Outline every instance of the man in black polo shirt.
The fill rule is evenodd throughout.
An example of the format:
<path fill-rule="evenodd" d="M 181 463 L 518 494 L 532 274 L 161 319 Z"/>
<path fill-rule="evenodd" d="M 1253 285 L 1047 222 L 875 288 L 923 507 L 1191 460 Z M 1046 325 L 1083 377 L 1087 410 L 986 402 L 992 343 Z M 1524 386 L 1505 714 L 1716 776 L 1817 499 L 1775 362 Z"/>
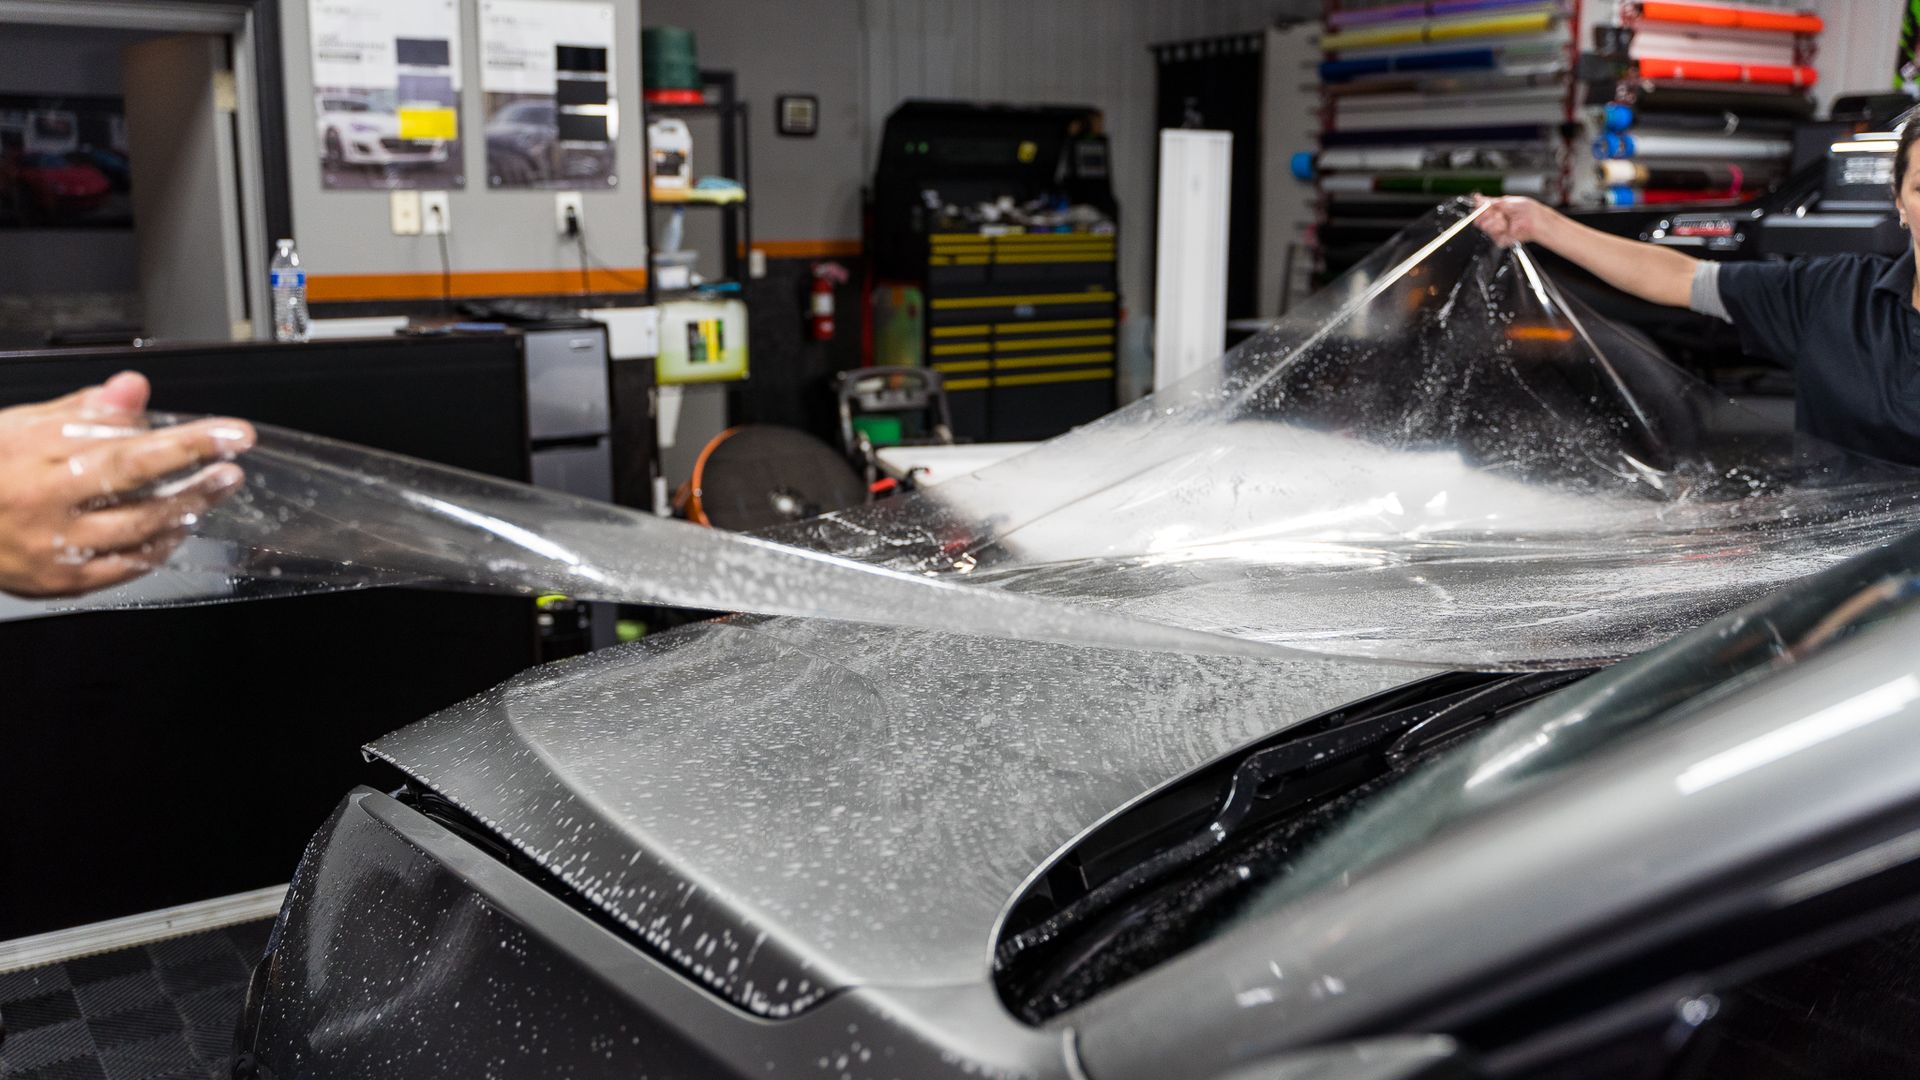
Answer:
<path fill-rule="evenodd" d="M 1912 160 L 1920 123 L 1911 123 L 1902 131 L 1895 164 L 1895 194 L 1900 220 L 1914 238 L 1907 252 L 1898 259 L 1869 255 L 1843 255 L 1786 262 L 1718 263 L 1694 258 L 1673 249 L 1609 235 L 1576 222 L 1531 199 L 1511 197 L 1492 200 L 1477 222 L 1496 242 L 1536 242 L 1626 292 L 1654 303 L 1687 308 L 1732 322 L 1748 352 L 1783 363 L 1795 371 L 1798 428 L 1808 434 L 1856 452 L 1889 461 L 1920 466 L 1920 283 L 1916 282 L 1915 251 L 1920 249 L 1920 167 Z"/>

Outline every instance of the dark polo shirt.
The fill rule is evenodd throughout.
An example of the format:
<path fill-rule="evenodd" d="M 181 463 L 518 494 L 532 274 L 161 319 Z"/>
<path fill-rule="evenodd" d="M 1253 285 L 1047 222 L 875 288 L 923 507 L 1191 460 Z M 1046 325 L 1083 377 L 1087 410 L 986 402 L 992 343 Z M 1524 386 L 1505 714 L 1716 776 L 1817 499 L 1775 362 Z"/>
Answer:
<path fill-rule="evenodd" d="M 1920 467 L 1920 313 L 1912 304 L 1916 260 L 1911 250 L 1898 259 L 1868 255 L 1841 255 L 1790 262 L 1738 262 L 1721 264 L 1718 281 L 1721 298 L 1748 352 L 1786 364 L 1794 372 L 1797 400 L 1797 425 L 1802 432 L 1854 451 L 1886 460 Z"/>

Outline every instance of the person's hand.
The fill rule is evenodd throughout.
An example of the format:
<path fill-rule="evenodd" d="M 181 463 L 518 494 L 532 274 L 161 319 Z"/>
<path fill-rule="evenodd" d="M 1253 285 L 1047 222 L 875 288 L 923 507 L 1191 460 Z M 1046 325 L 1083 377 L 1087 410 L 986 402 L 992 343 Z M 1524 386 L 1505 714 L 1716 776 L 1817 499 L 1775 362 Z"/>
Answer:
<path fill-rule="evenodd" d="M 204 512 L 236 490 L 245 476 L 230 459 L 253 445 L 256 433 L 245 422 L 219 418 L 149 431 L 137 430 L 151 388 L 144 376 L 124 372 L 104 383 L 50 402 L 0 410 L 0 591 L 26 597 L 70 596 L 100 589 L 137 577 L 163 562 Z M 155 482 L 197 468 L 190 477 L 155 488 Z"/>
<path fill-rule="evenodd" d="M 1487 209 L 1474 221 L 1495 243 L 1504 248 L 1519 242 L 1533 242 L 1541 239 L 1542 235 L 1557 215 L 1555 211 L 1529 197 L 1511 196 L 1490 199 L 1484 196 L 1476 196 L 1476 206 L 1484 205 Z"/>

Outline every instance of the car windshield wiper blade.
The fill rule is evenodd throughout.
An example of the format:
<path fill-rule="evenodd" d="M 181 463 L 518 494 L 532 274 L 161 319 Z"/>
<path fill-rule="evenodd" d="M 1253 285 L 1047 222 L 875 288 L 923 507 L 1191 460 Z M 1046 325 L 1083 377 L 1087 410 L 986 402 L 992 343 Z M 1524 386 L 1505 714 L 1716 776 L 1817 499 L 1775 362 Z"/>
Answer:
<path fill-rule="evenodd" d="M 1036 948 L 1048 945 L 1115 908 L 1130 897 L 1165 882 L 1287 810 L 1319 800 L 1431 750 L 1513 708 L 1577 681 L 1588 671 L 1521 674 L 1412 704 L 1396 705 L 1252 751 L 1233 770 L 1206 825 L 1182 839 L 1164 847 L 1104 881 L 1037 924 L 1004 937 L 995 949 L 996 967 L 1005 968 Z M 1379 765 L 1357 778 L 1349 765 L 1375 754 Z"/>

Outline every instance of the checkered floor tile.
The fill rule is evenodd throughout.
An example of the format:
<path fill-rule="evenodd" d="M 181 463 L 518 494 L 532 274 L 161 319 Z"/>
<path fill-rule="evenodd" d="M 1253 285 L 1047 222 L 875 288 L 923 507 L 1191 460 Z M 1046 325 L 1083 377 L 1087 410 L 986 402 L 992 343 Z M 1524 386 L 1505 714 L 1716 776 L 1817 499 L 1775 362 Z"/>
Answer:
<path fill-rule="evenodd" d="M 235 1029 L 250 969 L 263 952 L 272 923 L 269 919 L 0 976 L 0 1078 L 7 1080 L 214 1080 L 228 1076 Z"/>

